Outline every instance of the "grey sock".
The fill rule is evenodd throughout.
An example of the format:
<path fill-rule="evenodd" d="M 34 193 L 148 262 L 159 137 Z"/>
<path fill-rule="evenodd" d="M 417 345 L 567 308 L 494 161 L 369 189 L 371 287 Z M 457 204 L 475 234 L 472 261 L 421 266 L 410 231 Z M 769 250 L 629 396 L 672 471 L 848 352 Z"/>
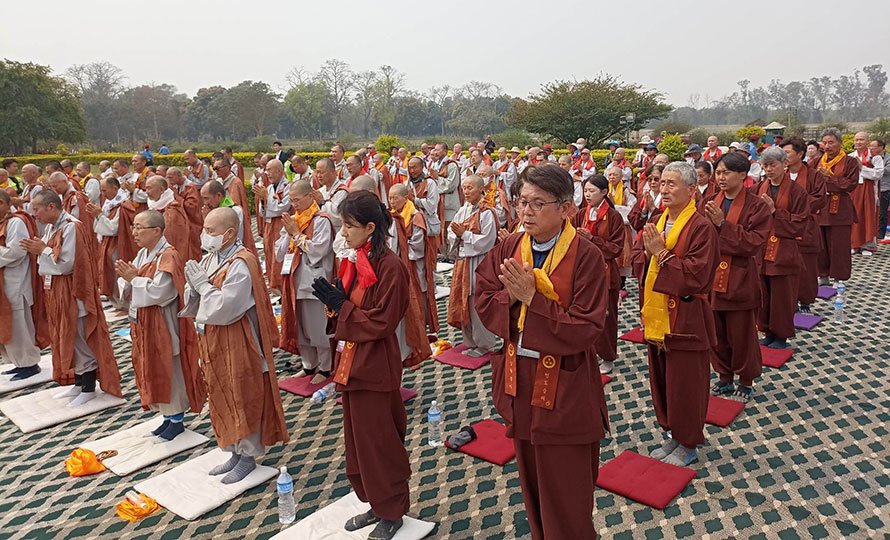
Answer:
<path fill-rule="evenodd" d="M 398 521 L 381 520 L 368 536 L 368 540 L 391 540 L 403 524 L 403 519 L 396 520 Z"/>
<path fill-rule="evenodd" d="M 256 464 L 254 458 L 246 455 L 242 455 L 237 463 L 234 467 L 222 480 L 222 484 L 231 484 L 242 480 L 252 471 L 256 468 Z"/>
<path fill-rule="evenodd" d="M 230 472 L 238 463 L 240 459 L 239 455 L 233 452 L 229 460 L 222 464 L 215 467 L 209 471 L 209 475 L 214 476 L 224 474 Z"/>
<path fill-rule="evenodd" d="M 662 460 L 674 451 L 679 445 L 678 441 L 672 438 L 664 442 L 661 447 L 654 450 L 650 453 L 650 457 L 657 459 Z"/>
<path fill-rule="evenodd" d="M 360 514 L 349 519 L 344 527 L 346 530 L 351 532 L 376 523 L 381 520 L 373 513 L 373 510 L 368 510 L 366 513 Z"/>
<path fill-rule="evenodd" d="M 695 448 L 688 448 L 682 445 L 678 445 L 672 453 L 662 460 L 663 462 L 674 465 L 681 466 L 687 466 L 697 460 L 697 452 Z"/>

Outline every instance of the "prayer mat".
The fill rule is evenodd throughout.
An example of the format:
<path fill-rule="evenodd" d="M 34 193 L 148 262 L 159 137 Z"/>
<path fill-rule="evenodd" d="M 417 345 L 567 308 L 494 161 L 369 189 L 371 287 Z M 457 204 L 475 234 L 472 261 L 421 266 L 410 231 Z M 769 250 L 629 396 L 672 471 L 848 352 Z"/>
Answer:
<path fill-rule="evenodd" d="M 95 413 L 102 410 L 123 405 L 127 400 L 104 393 L 100 390 L 97 383 L 96 396 L 91 400 L 77 407 L 67 408 L 68 403 L 74 398 L 55 399 L 53 396 L 68 387 L 57 386 L 37 392 L 17 397 L 0 403 L 0 410 L 25 433 L 32 432 Z"/>
<path fill-rule="evenodd" d="M 437 262 L 435 271 L 440 273 L 443 272 L 447 271 L 452 270 L 454 265 L 453 263 Z"/>
<path fill-rule="evenodd" d="M 716 396 L 709 396 L 709 402 L 705 421 L 710 424 L 722 427 L 725 427 L 732 423 L 745 407 L 745 403 Z"/>
<path fill-rule="evenodd" d="M 417 397 L 418 393 L 411 389 L 401 387 L 400 392 L 403 403 L 405 403 Z M 342 395 L 336 399 L 337 404 L 342 404 Z"/>
<path fill-rule="evenodd" d="M 477 438 L 455 449 L 446 441 L 446 446 L 455 450 L 501 466 L 515 458 L 515 448 L 512 440 L 506 436 L 506 426 L 492 419 L 485 419 L 471 426 L 476 433 Z"/>
<path fill-rule="evenodd" d="M 132 338 L 130 334 L 131 328 L 128 326 L 120 330 L 113 332 L 113 335 L 120 337 L 129 342 L 132 342 Z"/>
<path fill-rule="evenodd" d="M 825 319 L 821 316 L 808 314 L 795 313 L 794 318 L 794 325 L 796 329 L 811 330 L 817 325 Z"/>
<path fill-rule="evenodd" d="M 475 370 L 487 364 L 490 360 L 492 353 L 488 353 L 480 357 L 476 358 L 462 354 L 468 348 L 462 344 L 458 346 L 450 348 L 438 354 L 434 359 L 444 364 L 457 367 L 471 370 Z"/>
<path fill-rule="evenodd" d="M 271 537 L 276 540 L 366 540 L 374 527 L 370 525 L 357 531 L 351 532 L 345 530 L 344 525 L 351 517 L 370 511 L 370 505 L 360 501 L 354 491 L 315 512 L 302 520 Z M 404 516 L 402 526 L 394 536 L 392 540 L 419 540 L 429 535 L 435 527 L 434 523 L 418 520 L 408 516 Z"/>
<path fill-rule="evenodd" d="M 605 465 L 600 467 L 596 486 L 657 509 L 663 509 L 676 497 L 681 493 L 696 475 L 696 471 L 692 469 L 668 464 L 653 458 L 641 455 L 631 451 L 625 451 Z"/>
<path fill-rule="evenodd" d="M 644 344 L 644 331 L 642 327 L 637 327 L 633 329 L 620 336 L 620 339 L 640 344 Z"/>
<path fill-rule="evenodd" d="M 105 319 L 107 323 L 112 323 L 121 320 L 127 319 L 128 315 L 126 312 L 116 310 L 112 308 L 108 308 L 104 310 Z"/>
<path fill-rule="evenodd" d="M 436 291 L 435 296 L 437 300 L 448 297 L 450 294 L 450 287 L 436 286 Z"/>
<path fill-rule="evenodd" d="M 279 389 L 304 397 L 310 397 L 318 390 L 322 388 L 330 382 L 333 378 L 329 377 L 322 382 L 314 385 L 310 383 L 313 375 L 302 377 L 292 377 L 279 381 Z"/>
<path fill-rule="evenodd" d="M 42 371 L 41 372 L 26 379 L 15 381 L 10 380 L 15 374 L 5 375 L 0 375 L 0 394 L 9 392 L 52 381 L 52 363 L 51 354 L 50 352 L 41 355 L 38 365 Z M 14 367 L 12 364 L 0 365 L 0 371 L 5 371 Z"/>
<path fill-rule="evenodd" d="M 890 239 L 881 239 L 883 240 L 878 240 L 877 244 L 882 244 L 887 245 L 885 244 L 890 244 Z"/>
<path fill-rule="evenodd" d="M 612 381 L 612 377 L 608 375 L 604 374 L 601 374 L 601 378 L 603 386 L 607 384 Z"/>
<path fill-rule="evenodd" d="M 267 483 L 277 477 L 279 471 L 272 467 L 259 465 L 241 481 L 228 485 L 220 482 L 225 475 L 212 476 L 208 474 L 212 468 L 229 460 L 230 454 L 216 448 L 207 453 L 185 462 L 163 473 L 136 484 L 133 489 L 156 500 L 159 505 L 187 520 L 193 520 L 233 499 L 247 490 Z M 270 484 L 266 488 L 273 491 L 275 487 Z"/>
<path fill-rule="evenodd" d="M 774 368 L 780 368 L 791 358 L 795 351 L 791 348 L 781 349 L 774 349 L 764 346 L 760 346 L 762 358 L 762 365 Z"/>
<path fill-rule="evenodd" d="M 165 441 L 157 436 L 151 435 L 151 431 L 159 427 L 163 420 L 160 416 L 151 419 L 109 436 L 103 438 L 82 443 L 79 447 L 90 450 L 97 454 L 101 452 L 115 450 L 118 454 L 101 462 L 113 473 L 118 476 L 125 476 L 155 463 L 206 443 L 209 439 L 205 436 L 187 429 L 170 441 Z"/>
<path fill-rule="evenodd" d="M 817 298 L 824 299 L 829 299 L 836 295 L 836 288 L 824 286 L 819 286 L 817 293 Z"/>

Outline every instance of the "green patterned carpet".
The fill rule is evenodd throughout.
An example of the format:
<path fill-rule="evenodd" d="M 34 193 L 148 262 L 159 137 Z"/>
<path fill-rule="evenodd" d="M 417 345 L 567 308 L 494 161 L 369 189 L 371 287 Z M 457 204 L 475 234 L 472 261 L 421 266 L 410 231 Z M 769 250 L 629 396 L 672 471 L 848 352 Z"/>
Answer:
<path fill-rule="evenodd" d="M 754 400 L 729 428 L 706 427 L 707 444 L 701 449 L 696 478 L 664 512 L 597 489 L 594 520 L 598 531 L 606 538 L 885 538 L 890 529 L 888 426 L 890 419 L 889 353 L 890 327 L 887 316 L 888 250 L 884 247 L 878 255 L 854 258 L 854 277 L 849 284 L 848 323 L 840 327 L 827 321 L 792 340 L 798 352 L 782 369 L 766 369 Z M 86 478 L 69 478 L 62 463 L 79 442 L 107 435 L 151 417 L 140 410 L 129 355 L 129 343 L 113 335 L 128 404 L 25 436 L 7 419 L 0 419 L 0 538 L 265 539 L 279 532 L 274 481 L 257 488 L 190 523 L 165 509 L 135 525 L 118 519 L 113 507 L 133 484 L 212 449 L 212 442 L 123 478 L 107 472 Z M 515 463 L 499 467 L 447 449 L 426 447 L 425 412 L 433 398 L 442 403 L 446 435 L 484 418 L 497 417 L 490 398 L 490 367 L 472 372 L 429 361 L 418 371 L 405 373 L 404 384 L 420 395 L 406 405 L 409 419 L 407 444 L 412 466 L 412 516 L 437 523 L 433 538 L 515 539 L 529 537 Z M 275 467 L 286 464 L 294 477 L 298 520 L 350 491 L 345 472 L 340 406 L 330 400 L 320 406 L 285 392 L 282 397 L 292 441 L 269 451 L 262 463 Z M 602 441 L 601 465 L 627 449 L 643 453 L 661 442 L 651 405 L 644 347 L 622 341 L 614 380 L 606 387 L 612 437 Z M 631 297 L 621 309 L 621 332 L 635 326 L 636 286 L 630 285 Z M 207 411 L 198 418 L 186 417 L 187 426 L 213 438 Z M 832 303 L 818 299 L 813 311 L 830 318 Z M 284 367 L 290 355 L 278 353 L 278 367 Z M 2 396 L 5 400 L 34 390 L 28 389 Z M 450 330 L 442 334 L 456 342 L 458 336 Z M 444 321 L 444 300 L 439 303 L 440 318 Z"/>

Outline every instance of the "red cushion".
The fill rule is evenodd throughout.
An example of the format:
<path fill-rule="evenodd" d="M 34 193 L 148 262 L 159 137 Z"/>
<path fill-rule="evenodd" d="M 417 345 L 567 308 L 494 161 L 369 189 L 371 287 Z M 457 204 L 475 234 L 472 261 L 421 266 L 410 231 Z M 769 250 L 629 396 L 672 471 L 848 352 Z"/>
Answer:
<path fill-rule="evenodd" d="M 400 388 L 400 393 L 403 403 L 408 401 L 414 398 L 418 395 L 416 391 L 406 388 Z M 337 398 L 336 402 L 342 404 L 342 396 Z"/>
<path fill-rule="evenodd" d="M 512 439 L 506 437 L 506 429 L 504 425 L 492 419 L 486 419 L 472 426 L 478 437 L 474 440 L 456 449 L 456 450 L 489 462 L 499 465 L 503 465 L 515 457 L 515 449 Z M 451 448 L 450 444 L 446 441 L 445 445 Z"/>
<path fill-rule="evenodd" d="M 783 349 L 772 349 L 765 346 L 760 346 L 762 358 L 762 365 L 775 368 L 780 368 L 783 364 L 789 360 L 795 351 L 789 348 Z"/>
<path fill-rule="evenodd" d="M 601 378 L 603 386 L 604 386 L 610 382 L 611 382 L 612 378 L 611 376 L 605 374 L 601 374 Z"/>
<path fill-rule="evenodd" d="M 292 377 L 279 381 L 279 388 L 288 392 L 305 397 L 311 397 L 314 392 L 322 388 L 331 381 L 330 377 L 326 379 L 322 382 L 316 385 L 311 384 L 312 376 L 299 377 L 301 378 Z"/>
<path fill-rule="evenodd" d="M 680 494 L 696 475 L 695 471 L 689 468 L 672 465 L 629 451 L 625 451 L 620 455 L 600 468 L 596 485 L 604 489 L 658 509 L 664 509 L 676 496 Z"/>
<path fill-rule="evenodd" d="M 644 331 L 642 327 L 637 327 L 619 337 L 621 339 L 629 341 L 636 343 L 643 344 L 644 342 Z"/>
<path fill-rule="evenodd" d="M 745 408 L 745 403 L 716 396 L 709 396 L 709 401 L 707 413 L 705 421 L 710 424 L 722 427 L 728 426 L 740 413 Z"/>
<path fill-rule="evenodd" d="M 475 358 L 460 353 L 468 348 L 464 344 L 448 349 L 433 358 L 444 364 L 471 370 L 475 370 L 483 366 L 489 362 L 491 353 Z"/>

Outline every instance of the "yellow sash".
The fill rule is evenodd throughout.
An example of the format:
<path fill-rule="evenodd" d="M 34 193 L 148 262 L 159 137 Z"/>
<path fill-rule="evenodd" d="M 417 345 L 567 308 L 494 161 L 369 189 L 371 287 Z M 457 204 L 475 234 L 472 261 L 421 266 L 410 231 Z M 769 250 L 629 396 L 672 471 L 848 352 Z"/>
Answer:
<path fill-rule="evenodd" d="M 614 204 L 620 206 L 624 206 L 624 183 L 622 179 L 615 185 L 610 185 L 610 193 L 612 196 Z"/>
<path fill-rule="evenodd" d="M 306 229 L 320 209 L 316 201 L 313 201 L 309 208 L 303 211 L 295 214 L 294 219 L 298 225 L 301 233 Z M 296 245 L 292 239 L 290 245 L 290 250 L 293 251 Z"/>
<path fill-rule="evenodd" d="M 660 268 L 656 261 L 656 256 L 652 255 L 645 280 L 644 304 L 641 312 L 645 333 L 645 339 L 660 343 L 664 341 L 664 336 L 670 333 L 670 321 L 668 309 L 668 295 L 653 291 L 654 284 L 658 276 Z M 672 250 L 677 244 L 680 234 L 687 223 L 696 212 L 695 200 L 690 199 L 687 205 L 674 222 L 672 227 L 666 237 L 665 243 L 668 250 Z M 658 220 L 657 225 L 658 231 L 664 231 L 669 211 L 665 211 Z"/>
<path fill-rule="evenodd" d="M 556 301 L 560 300 L 549 277 L 565 256 L 576 234 L 575 229 L 567 219 L 557 242 L 546 258 L 542 268 L 534 268 L 534 263 L 531 244 L 531 236 L 525 232 L 521 241 L 521 252 L 522 260 L 534 269 L 536 291 L 542 294 L 547 298 Z M 517 325 L 520 332 L 524 331 L 524 323 L 526 318 L 528 305 L 522 304 Z"/>
<path fill-rule="evenodd" d="M 833 174 L 833 167 L 841 161 L 845 155 L 843 151 L 839 151 L 836 157 L 829 161 L 827 157 L 827 153 L 823 154 L 820 162 L 820 166 L 828 171 L 829 174 Z"/>
<path fill-rule="evenodd" d="M 410 226 L 412 219 L 413 215 L 417 209 L 411 200 L 407 200 L 402 210 L 399 214 L 401 217 L 406 228 Z"/>

